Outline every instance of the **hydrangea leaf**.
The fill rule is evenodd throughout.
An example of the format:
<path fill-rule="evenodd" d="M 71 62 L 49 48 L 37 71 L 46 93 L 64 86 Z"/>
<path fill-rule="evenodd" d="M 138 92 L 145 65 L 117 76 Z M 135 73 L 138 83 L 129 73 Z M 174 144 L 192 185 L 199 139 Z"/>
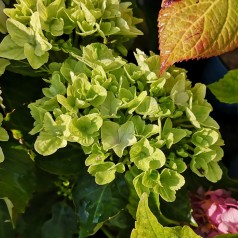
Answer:
<path fill-rule="evenodd" d="M 212 108 L 209 104 L 209 106 L 198 105 L 196 104 L 192 106 L 192 111 L 196 118 L 199 123 L 203 123 L 204 122 L 208 119 L 209 115 L 212 110 Z"/>
<path fill-rule="evenodd" d="M 166 144 L 169 149 L 173 144 L 179 143 L 178 142 L 181 140 L 188 135 L 189 135 L 189 133 L 186 129 L 172 128 L 172 122 L 170 118 L 167 118 L 164 125 L 162 132 L 162 138 L 165 138 L 166 140 Z"/>
<path fill-rule="evenodd" d="M 136 216 L 135 228 L 133 229 L 130 237 L 133 238 L 142 238 L 146 236 L 146 237 L 151 238 L 162 238 L 160 237 L 167 238 L 175 237 L 184 238 L 191 237 L 195 238 L 199 238 L 201 236 L 196 235 L 194 231 L 189 227 L 188 226 L 180 227 L 182 226 L 172 227 L 164 227 L 160 224 L 155 216 L 151 211 L 149 207 L 148 200 L 148 196 L 145 192 L 141 197 L 138 206 Z"/>
<path fill-rule="evenodd" d="M 42 225 L 41 232 L 42 230 L 42 236 L 46 238 L 50 238 L 54 236 L 56 236 L 60 238 L 73 236 L 73 234 L 77 232 L 77 217 L 74 211 L 67 203 L 61 202 L 62 203 L 57 203 L 53 205 L 52 210 L 52 217 Z"/>
<path fill-rule="evenodd" d="M 18 46 L 23 47 L 25 47 L 24 46 L 26 42 L 31 43 L 35 42 L 34 41 L 34 33 L 32 29 L 17 21 L 13 19 L 8 19 L 7 22 L 7 27 L 9 34 L 11 38 Z"/>
<path fill-rule="evenodd" d="M 153 117 L 152 116 L 156 115 L 157 112 L 158 114 L 159 109 L 158 104 L 155 98 L 148 96 L 145 97 L 145 98 L 136 109 L 136 113 L 137 113 L 144 116 L 144 117 L 149 116 Z"/>
<path fill-rule="evenodd" d="M 74 118 L 69 125 L 70 138 L 68 139 L 71 141 L 75 141 L 79 143 L 84 146 L 89 146 L 93 144 L 94 140 L 94 138 L 98 136 L 99 134 L 98 132 L 102 125 L 103 121 L 101 117 L 98 114 L 94 113 L 93 114 L 89 114 L 81 117 L 79 118 Z"/>
<path fill-rule="evenodd" d="M 2 199 L 0 199 L 0 208 L 1 212 L 0 217 L 0 222 L 1 226 L 0 233 L 0 237 L 12 237 L 10 238 L 14 237 L 14 231 L 12 225 L 12 223 L 10 221 L 9 209 L 8 208 L 6 205 L 5 201 Z M 9 222 L 6 222 L 7 221 Z"/>
<path fill-rule="evenodd" d="M 7 197 L 12 203 L 15 211 L 20 213 L 24 212 L 27 205 L 32 196 L 36 185 L 36 179 L 34 171 L 34 164 L 29 156 L 28 152 L 17 142 L 17 144 L 10 142 L 1 144 L 4 151 L 5 156 L 5 160 L 0 165 L 0 198 Z"/>
<path fill-rule="evenodd" d="M 112 162 L 105 162 L 98 164 L 94 164 L 89 167 L 88 172 L 94 176 L 95 176 L 95 180 L 97 184 L 102 185 L 107 184 L 111 182 L 115 179 L 115 173 L 117 172 L 121 173 L 125 171 L 125 168 L 123 164 L 121 163 L 116 164 L 116 165 Z"/>
<path fill-rule="evenodd" d="M 6 23 L 7 17 L 4 13 L 3 11 L 5 7 L 5 5 L 3 1 L 0 1 L 0 32 L 4 34 L 8 33 L 7 32 Z"/>
<path fill-rule="evenodd" d="M 127 61 L 123 60 L 120 56 L 115 57 L 113 51 L 110 49 L 105 45 L 98 43 L 93 43 L 83 48 L 83 58 L 91 64 L 91 66 L 96 65 L 101 65 L 105 71 L 111 71 L 119 68 L 123 66 L 126 62 Z"/>
<path fill-rule="evenodd" d="M 87 173 L 81 173 L 75 186 L 73 190 L 73 201 L 76 207 L 76 211 L 79 218 L 79 233 L 80 237 L 87 237 L 95 233 L 105 221 L 114 216 L 124 209 L 126 208 L 128 196 L 128 188 L 123 176 L 117 176 L 116 179 L 109 184 L 104 185 L 100 185 L 96 184 L 92 176 Z"/>
<path fill-rule="evenodd" d="M 145 192 L 141 197 L 138 206 L 136 216 L 135 228 L 133 229 L 131 234 L 131 238 L 141 238 L 145 236 L 149 238 L 153 238 L 164 237 L 163 227 L 162 226 L 158 221 L 154 215 L 150 210 L 148 203 L 148 196 Z"/>
<path fill-rule="evenodd" d="M 42 91 L 45 96 L 49 98 L 52 98 L 58 95 L 58 94 L 63 95 L 66 93 L 66 89 L 64 84 L 62 82 L 60 74 L 53 74 L 51 79 L 50 82 L 51 84 L 49 88 L 43 88 Z"/>
<path fill-rule="evenodd" d="M 34 159 L 36 165 L 42 170 L 47 172 L 47 173 L 56 175 L 61 176 L 68 176 L 77 175 L 81 173 L 84 166 L 84 160 L 85 156 L 81 148 L 79 147 L 75 147 L 67 146 L 64 148 L 51 155 L 48 155 L 47 158 L 43 156 L 37 154 Z"/>
<path fill-rule="evenodd" d="M 143 193 L 145 193 L 149 195 L 150 193 L 150 188 L 144 185 L 142 182 L 144 174 L 144 172 L 136 176 L 133 180 L 133 185 L 138 196 L 141 197 Z"/>
<path fill-rule="evenodd" d="M 214 183 L 215 183 L 221 179 L 222 178 L 222 174 L 223 172 L 221 168 L 220 167 L 217 162 L 213 161 L 212 160 L 209 164 L 208 162 L 208 170 L 205 176 L 208 180 Z"/>
<path fill-rule="evenodd" d="M 106 98 L 100 107 L 100 113 L 105 116 L 116 116 L 120 105 L 122 104 L 121 100 L 117 99 L 111 91 L 109 91 L 107 92 L 107 96 Z"/>
<path fill-rule="evenodd" d="M 16 44 L 11 38 L 10 35 L 6 35 L 1 42 L 0 47 L 0 57 L 6 58 L 8 59 L 21 60 L 26 58 L 24 54 L 24 49 Z"/>
<path fill-rule="evenodd" d="M 55 122 L 49 112 L 46 112 L 44 116 L 43 127 L 44 125 L 44 131 L 41 131 L 35 142 L 34 146 L 37 152 L 40 154 L 45 156 L 50 155 L 57 151 L 59 148 L 63 148 L 67 145 L 67 141 L 66 139 L 68 135 L 69 137 L 69 129 L 68 129 L 70 121 L 71 121 L 71 117 L 67 115 L 62 115 L 56 118 Z"/>
<path fill-rule="evenodd" d="M 0 76 L 3 74 L 7 66 L 10 65 L 10 61 L 6 59 L 0 58 Z"/>
<path fill-rule="evenodd" d="M 34 145 L 36 151 L 40 154 L 45 156 L 50 155 L 54 153 L 60 148 L 62 148 L 66 146 L 67 145 L 67 141 L 61 136 L 57 136 L 54 134 L 50 132 L 41 132 L 39 136 L 37 138 Z"/>
<path fill-rule="evenodd" d="M 185 183 L 185 180 L 183 176 L 177 172 L 166 168 L 161 172 L 160 177 L 160 183 L 154 188 L 155 190 L 154 191 L 160 195 L 164 200 L 168 202 L 172 202 L 175 200 L 176 196 L 175 197 L 176 191 L 176 190 L 180 189 Z"/>
<path fill-rule="evenodd" d="M 4 156 L 1 146 L 0 149 L 0 163 L 4 161 Z"/>
<path fill-rule="evenodd" d="M 220 80 L 209 85 L 208 86 L 208 87 L 216 97 L 219 101 L 226 103 L 230 103 L 230 104 L 234 103 L 238 103 L 238 69 L 234 70 L 231 70 L 221 79 Z"/>
<path fill-rule="evenodd" d="M 0 141 L 7 141 L 9 138 L 8 134 L 6 130 L 4 128 L 0 127 Z M 1 127 L 1 123 L 0 125 Z"/>
<path fill-rule="evenodd" d="M 34 128 L 29 132 L 32 136 L 33 135 L 37 133 L 43 129 L 43 124 L 45 113 L 48 112 L 44 109 L 40 107 L 39 107 L 33 103 L 32 103 L 27 106 L 30 108 L 31 112 L 30 112 L 32 117 L 35 119 L 34 126 Z"/>
<path fill-rule="evenodd" d="M 158 171 L 156 170 L 152 170 L 144 172 L 142 180 L 142 184 L 147 187 L 150 188 L 152 188 L 158 184 L 160 180 L 160 175 Z"/>
<path fill-rule="evenodd" d="M 91 103 L 90 104 L 94 106 L 95 107 L 97 107 L 101 105 L 104 101 L 107 95 L 107 92 L 105 88 L 100 85 L 92 85 L 89 90 L 86 97 L 87 97 L 87 101 Z"/>
<path fill-rule="evenodd" d="M 207 147 L 208 147 L 214 144 L 218 141 L 219 135 L 217 131 L 210 129 L 204 128 L 196 132 L 192 135 L 192 143 L 197 146 L 202 148 Z"/>
<path fill-rule="evenodd" d="M 225 1 L 221 0 L 202 0 L 198 1 L 194 0 L 190 0 L 172 1 L 164 0 L 162 4 L 162 8 L 160 11 L 158 20 L 159 22 L 159 41 L 161 56 L 161 73 L 169 66 L 179 61 L 197 58 L 205 58 L 221 54 L 236 48 L 238 43 L 238 26 L 235 24 L 238 14 L 234 9 L 238 9 L 238 2 L 235 0 L 229 0 Z"/>
<path fill-rule="evenodd" d="M 207 176 L 213 180 L 214 180 L 215 176 L 213 173 L 215 173 L 217 170 L 217 178 L 221 176 L 221 171 L 215 163 L 217 164 L 217 161 L 220 160 L 219 155 L 217 159 L 217 151 L 215 150 L 210 149 L 204 150 L 199 151 L 199 150 L 198 146 L 195 150 L 195 155 L 194 155 L 190 164 L 191 170 L 199 176 L 202 177 L 207 177 Z M 218 154 L 222 155 L 219 151 L 218 150 Z M 213 172 L 212 166 L 214 166 L 214 170 Z M 207 174 L 210 173 L 210 175 Z M 210 164 L 211 162 L 211 166 Z"/>
<path fill-rule="evenodd" d="M 129 121 L 125 123 L 120 126 L 119 124 L 109 121 L 105 121 L 102 126 L 101 133 L 103 147 L 104 151 L 112 148 L 116 154 L 120 157 L 122 157 L 124 149 L 128 146 L 129 146 L 133 145 L 136 141 L 134 126 L 133 122 Z"/>
<path fill-rule="evenodd" d="M 134 162 L 136 166 L 140 169 L 144 171 L 148 171 L 150 169 L 156 169 L 161 168 L 164 164 L 166 159 L 164 154 L 160 149 L 152 147 L 149 142 L 148 139 L 144 138 L 138 142 L 131 147 L 130 154 L 130 158 L 131 162 Z"/>
<path fill-rule="evenodd" d="M 132 119 L 133 122 L 135 126 L 135 130 L 137 135 L 139 136 L 148 138 L 152 136 L 153 135 L 158 134 L 160 131 L 160 127 L 158 125 L 154 124 L 145 124 L 145 121 L 139 116 L 134 116 Z"/>
<path fill-rule="evenodd" d="M 31 44 L 25 43 L 24 48 L 24 54 L 27 59 L 29 63 L 32 67 L 33 69 L 37 69 L 41 67 L 43 64 L 47 62 L 49 57 L 49 53 L 47 52 L 46 52 L 40 56 L 37 56 L 34 52 L 35 49 Z"/>

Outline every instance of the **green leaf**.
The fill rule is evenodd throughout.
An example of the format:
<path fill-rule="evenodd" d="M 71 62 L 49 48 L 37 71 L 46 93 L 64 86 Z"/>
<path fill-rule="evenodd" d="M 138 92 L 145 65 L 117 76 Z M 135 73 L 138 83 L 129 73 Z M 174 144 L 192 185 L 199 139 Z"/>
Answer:
<path fill-rule="evenodd" d="M 1 40 L 0 47 L 0 57 L 6 58 L 8 59 L 21 60 L 26 58 L 24 54 L 24 49 L 16 44 L 11 38 L 10 35 L 6 35 L 2 41 Z"/>
<path fill-rule="evenodd" d="M 5 200 L 0 199 L 0 211 L 1 209 L 0 218 L 0 237 L 3 237 L 14 238 L 14 231 L 12 225 L 7 207 L 4 201 Z"/>
<path fill-rule="evenodd" d="M 83 58 L 91 65 L 92 69 L 94 65 L 101 65 L 105 71 L 111 71 L 119 68 L 123 66 L 126 62 L 127 61 L 123 60 L 120 56 L 114 56 L 114 52 L 105 45 L 100 43 L 93 43 L 83 48 Z"/>
<path fill-rule="evenodd" d="M 113 181 L 115 178 L 115 174 L 116 172 L 123 173 L 125 170 L 125 168 L 123 164 L 121 163 L 117 163 L 116 165 L 112 162 L 102 162 L 104 163 L 95 164 L 91 165 L 88 170 L 89 174 L 91 174 L 96 177 L 95 178 L 96 183 L 100 185 L 104 185 L 109 183 Z"/>
<path fill-rule="evenodd" d="M 89 114 L 85 116 L 83 116 L 77 119 L 77 118 L 72 119 L 71 123 L 70 123 L 69 128 L 70 136 L 68 140 L 77 142 L 84 146 L 89 146 L 93 144 L 94 140 L 99 134 L 98 132 L 102 125 L 103 121 L 101 117 L 96 113 L 92 113 L 94 114 Z"/>
<path fill-rule="evenodd" d="M 211 129 L 203 128 L 203 129 L 196 131 L 192 136 L 192 143 L 196 146 L 203 148 L 208 147 L 214 144 L 218 141 L 219 137 L 219 135 L 217 131 Z"/>
<path fill-rule="evenodd" d="M 187 130 L 178 128 L 173 128 L 172 122 L 170 118 L 167 118 L 164 125 L 162 132 L 162 138 L 166 140 L 166 144 L 169 149 L 172 145 L 177 143 L 185 137 L 189 135 L 190 134 Z"/>
<path fill-rule="evenodd" d="M 70 206 L 65 203 L 61 202 L 62 203 L 56 203 L 52 208 L 52 218 L 43 224 L 42 229 L 42 234 L 44 238 L 50 238 L 55 237 L 59 238 L 72 237 L 75 232 L 76 234 L 77 228 L 77 217 L 74 211 Z"/>
<path fill-rule="evenodd" d="M 1 146 L 0 149 L 0 163 L 4 161 L 4 156 Z"/>
<path fill-rule="evenodd" d="M 120 157 L 122 157 L 124 149 L 129 146 L 133 145 L 136 141 L 134 126 L 133 122 L 129 121 L 125 123 L 120 126 L 120 125 L 114 122 L 109 121 L 105 121 L 103 124 L 101 131 L 101 135 L 102 139 L 103 149 L 107 151 L 108 150 L 112 148 L 116 154 Z"/>
<path fill-rule="evenodd" d="M 145 192 L 141 197 L 138 207 L 136 217 L 135 228 L 133 229 L 130 237 L 133 238 L 141 238 L 145 237 L 152 238 L 172 238 L 170 237 L 177 238 L 198 238 L 201 236 L 196 235 L 194 231 L 189 227 L 188 226 L 180 227 L 182 226 L 172 227 L 163 227 L 158 221 L 154 215 L 151 211 L 148 204 L 148 196 Z"/>
<path fill-rule="evenodd" d="M 238 103 L 238 69 L 236 70 L 231 70 L 221 79 L 220 80 L 209 85 L 208 86 L 208 87 L 216 97 L 218 100 L 224 103 L 228 103 L 230 104 L 234 103 Z"/>
<path fill-rule="evenodd" d="M 7 33 L 6 24 L 7 17 L 4 13 L 3 11 L 5 7 L 5 5 L 3 1 L 0 1 L 0 33 L 6 34 Z"/>
<path fill-rule="evenodd" d="M 140 169 L 144 171 L 148 171 L 150 169 L 157 169 L 162 167 L 165 163 L 166 159 L 164 154 L 160 149 L 152 147 L 149 142 L 145 137 L 131 147 L 130 154 L 130 158 L 131 162 L 134 162 L 136 166 Z"/>
<path fill-rule="evenodd" d="M 10 61 L 6 59 L 0 58 L 0 76 L 3 74 L 7 66 L 10 65 Z"/>
<path fill-rule="evenodd" d="M 191 202 L 189 196 L 188 189 L 184 186 L 183 188 L 176 192 L 176 200 L 173 202 L 167 202 L 162 199 L 160 199 L 160 209 L 162 214 L 168 218 L 179 222 L 179 224 L 190 224 L 191 222 L 192 217 L 191 216 Z"/>
<path fill-rule="evenodd" d="M 183 176 L 177 172 L 166 168 L 161 172 L 160 177 L 160 183 L 154 188 L 157 193 L 166 201 L 168 202 L 172 202 L 175 200 L 176 196 L 176 190 L 180 189 L 185 183 L 185 180 Z"/>
<path fill-rule="evenodd" d="M 161 73 L 169 66 L 179 61 L 197 58 L 206 58 L 224 53 L 232 50 L 236 48 L 238 43 L 238 39 L 237 34 L 238 30 L 238 26 L 235 24 L 238 14 L 234 9 L 238 9 L 238 2 L 235 0 L 222 1 L 224 0 L 202 0 L 198 1 L 194 0 L 185 0 L 181 1 L 163 1 L 162 8 L 159 14 L 159 40 L 161 59 Z"/>
<path fill-rule="evenodd" d="M 9 18 L 7 21 L 7 27 L 9 34 L 11 38 L 15 43 L 17 45 L 21 47 L 24 47 L 25 43 L 28 43 L 33 44 L 34 42 L 34 33 L 32 29 L 17 21 L 13 19 Z"/>
<path fill-rule="evenodd" d="M 15 211 L 22 213 L 25 209 L 28 203 L 31 198 L 35 188 L 35 182 L 34 165 L 26 150 L 21 145 L 12 143 L 13 142 L 9 142 L 1 145 L 4 151 L 5 156 L 5 160 L 0 165 L 0 198 L 6 197 L 12 202 Z"/>
<path fill-rule="evenodd" d="M 222 177 L 223 172 L 221 168 L 220 167 L 217 162 L 213 161 L 212 160 L 209 164 L 208 162 L 208 170 L 206 175 L 205 176 L 208 180 L 215 183 L 221 179 Z"/>
<path fill-rule="evenodd" d="M 67 141 L 61 136 L 56 136 L 51 132 L 41 132 L 39 136 L 38 136 L 34 145 L 36 151 L 40 154 L 45 156 L 50 155 L 56 152 L 59 148 L 63 148 L 66 147 L 67 143 Z"/>
<path fill-rule="evenodd" d="M 119 99 L 115 98 L 114 94 L 110 91 L 107 92 L 107 96 L 106 98 L 102 104 L 100 108 L 100 113 L 104 116 L 116 116 L 117 114 L 118 109 L 122 102 Z"/>
<path fill-rule="evenodd" d="M 72 147 L 70 143 L 68 146 L 53 154 L 46 157 L 43 157 L 39 155 L 36 155 L 35 159 L 35 164 L 41 169 L 47 172 L 47 173 L 64 176 L 75 175 L 80 174 L 84 168 L 84 164 L 85 156 L 80 146 L 78 148 Z"/>
<path fill-rule="evenodd" d="M 74 189 L 73 190 L 73 200 L 76 207 L 76 211 L 79 218 L 79 237 L 86 237 L 95 233 L 105 221 L 121 212 L 126 206 L 128 193 L 127 186 L 123 177 L 117 177 L 114 181 L 109 184 L 105 185 L 97 185 L 92 177 L 86 173 L 80 176 Z"/>
<path fill-rule="evenodd" d="M 27 43 L 25 43 L 24 48 L 24 52 L 25 56 L 27 59 L 29 63 L 32 67 L 33 69 L 37 69 L 39 68 L 48 61 L 49 55 L 49 53 L 47 52 L 39 56 L 36 55 L 34 51 L 35 51 L 35 48 L 31 45 Z"/>
<path fill-rule="evenodd" d="M 141 197 L 138 206 L 136 216 L 135 229 L 133 229 L 130 237 L 133 238 L 141 238 L 147 236 L 145 237 L 152 238 L 156 238 L 163 237 L 165 238 L 162 225 L 158 223 L 158 221 L 151 211 L 150 210 L 148 204 L 148 196 L 145 192 Z"/>
<path fill-rule="evenodd" d="M 43 88 L 42 91 L 45 96 L 49 98 L 52 98 L 58 95 L 59 94 L 64 95 L 66 93 L 66 89 L 64 84 L 63 84 L 59 73 L 54 73 L 51 78 L 50 81 L 51 84 L 49 88 Z"/>
<path fill-rule="evenodd" d="M 9 138 L 8 134 L 6 130 L 4 128 L 0 127 L 0 141 L 7 141 Z M 1 127 L 1 123 L 0 125 Z"/>
<path fill-rule="evenodd" d="M 44 116 L 44 119 L 43 126 L 45 130 L 40 133 L 35 142 L 34 146 L 36 150 L 39 154 L 44 155 L 44 156 L 52 154 L 58 150 L 59 148 L 63 148 L 67 145 L 67 141 L 66 139 L 69 134 L 68 127 L 71 120 L 71 117 L 67 115 L 62 115 L 60 116 L 54 121 L 50 113 L 46 112 Z"/>

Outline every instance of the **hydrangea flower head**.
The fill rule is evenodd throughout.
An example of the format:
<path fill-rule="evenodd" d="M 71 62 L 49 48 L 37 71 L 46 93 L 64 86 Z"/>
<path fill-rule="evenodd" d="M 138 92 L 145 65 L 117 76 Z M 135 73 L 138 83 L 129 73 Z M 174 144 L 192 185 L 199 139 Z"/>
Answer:
<path fill-rule="evenodd" d="M 216 235 L 221 234 L 231 234 L 238 233 L 238 201 L 231 197 L 231 193 L 223 189 L 219 189 L 214 191 L 209 191 L 205 192 L 203 189 L 199 189 L 196 194 L 191 194 L 191 201 L 193 210 L 192 214 L 194 218 L 198 225 L 196 232 L 203 237 L 212 238 Z"/>

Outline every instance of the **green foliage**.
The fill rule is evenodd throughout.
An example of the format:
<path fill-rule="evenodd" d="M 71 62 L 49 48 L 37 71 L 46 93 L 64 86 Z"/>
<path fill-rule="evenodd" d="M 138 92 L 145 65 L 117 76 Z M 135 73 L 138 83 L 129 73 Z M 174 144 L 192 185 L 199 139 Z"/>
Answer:
<path fill-rule="evenodd" d="M 188 226 L 193 225 L 187 192 L 193 185 L 193 178 L 210 185 L 221 179 L 222 173 L 219 163 L 223 155 L 223 141 L 219 132 L 219 126 L 210 115 L 212 108 L 205 98 L 206 87 L 200 83 L 192 85 L 183 69 L 172 66 L 160 76 L 160 56 L 151 52 L 147 55 L 138 48 L 134 53 L 134 58 L 127 54 L 133 39 L 143 33 L 135 26 L 142 21 L 134 16 L 132 7 L 137 3 L 114 0 L 33 0 L 10 1 L 9 8 L 5 8 L 0 0 L 0 20 L 0 31 L 7 35 L 1 35 L 0 52 L 0 68 L 2 97 L 0 97 L 0 204 L 2 213 L 0 215 L 0 235 L 12 237 L 17 235 L 27 238 L 56 237 L 86 237 L 94 235 L 100 230 L 108 237 L 143 237 L 197 237 Z M 175 205 L 178 212 L 167 213 L 165 209 L 173 209 Z M 8 219 L 12 222 L 15 231 L 9 226 Z M 136 219 L 136 228 L 132 231 Z"/>
<path fill-rule="evenodd" d="M 0 113 L 0 141 L 8 141 L 9 137 L 9 136 L 6 130 L 1 126 L 3 121 L 3 116 L 1 112 Z M 0 147 L 0 163 L 4 161 L 4 156 L 1 146 Z M 0 108 L 3 107 L 4 107 L 2 103 L 3 100 L 1 96 L 2 91 L 0 89 Z"/>
<path fill-rule="evenodd" d="M 20 213 L 24 212 L 25 208 L 30 200 L 35 189 L 36 177 L 34 171 L 34 164 L 27 153 L 26 149 L 22 146 L 12 142 L 1 144 L 4 151 L 5 156 L 5 160 L 0 165 L 0 184 L 1 188 L 0 193 L 0 198 L 8 198 L 12 202 L 14 211 Z"/>
<path fill-rule="evenodd" d="M 95 184 L 94 180 L 86 173 L 80 176 L 73 191 L 73 200 L 76 207 L 76 212 L 79 218 L 79 233 L 80 237 L 86 237 L 93 234 L 102 226 L 104 222 L 110 219 L 116 215 L 124 209 L 125 209 L 127 202 L 127 197 L 128 193 L 127 186 L 125 182 L 123 177 L 119 177 L 111 183 L 106 185 L 102 185 L 102 186 Z"/>
<path fill-rule="evenodd" d="M 218 81 L 208 85 L 208 87 L 216 97 L 219 101 L 226 103 L 232 104 L 233 103 L 238 103 L 238 98 L 237 94 L 238 90 L 238 70 L 230 70 L 223 78 Z"/>
<path fill-rule="evenodd" d="M 55 236 L 60 238 L 71 237 L 77 230 L 77 222 L 76 215 L 71 207 L 64 203 L 56 203 L 52 208 L 52 218 L 43 224 L 42 229 L 42 233 L 43 237 L 48 238 L 53 237 Z"/>
<path fill-rule="evenodd" d="M 141 238 L 147 236 L 145 237 L 152 238 L 157 238 L 161 237 L 168 238 L 172 236 L 172 237 L 183 238 L 198 238 L 201 236 L 196 235 L 192 229 L 187 226 L 181 227 L 163 227 L 158 221 L 151 211 L 148 205 L 148 198 L 146 194 L 145 192 L 141 197 L 138 207 L 137 213 L 136 215 L 135 230 L 134 228 L 131 234 L 131 238 Z"/>
<path fill-rule="evenodd" d="M 81 45 L 85 45 L 89 42 L 95 42 L 100 41 L 126 53 L 126 49 L 123 45 L 123 43 L 143 33 L 134 26 L 142 21 L 134 16 L 130 7 L 131 3 L 127 2 L 121 3 L 117 0 L 113 1 L 99 0 L 101 1 L 82 1 L 84 0 L 70 1 L 56 0 L 49 2 L 41 0 L 31 2 L 24 0 L 16 3 L 13 8 L 4 8 L 4 4 L 1 2 L 0 14 L 1 20 L 0 31 L 7 34 L 2 41 L 0 45 L 0 57 L 12 60 L 22 60 L 26 59 L 33 69 L 39 69 L 49 61 L 49 51 L 55 51 L 50 54 L 58 54 L 59 50 L 68 51 L 68 47 L 79 47 L 78 43 L 82 40 Z M 71 39 L 64 40 L 62 36 L 70 34 Z"/>

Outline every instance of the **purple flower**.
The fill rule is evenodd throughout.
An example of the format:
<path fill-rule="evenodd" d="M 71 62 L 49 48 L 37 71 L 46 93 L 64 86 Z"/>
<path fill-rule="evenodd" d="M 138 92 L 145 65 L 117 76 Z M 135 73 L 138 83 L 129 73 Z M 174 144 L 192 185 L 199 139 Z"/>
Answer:
<path fill-rule="evenodd" d="M 193 211 L 192 214 L 194 218 L 198 225 L 196 232 L 200 235 L 207 238 L 212 238 L 216 235 L 221 234 L 231 234 L 238 233 L 238 201 L 231 197 L 230 192 L 222 189 L 217 189 L 219 190 L 205 192 L 201 187 L 196 194 L 191 194 L 191 202 Z"/>

